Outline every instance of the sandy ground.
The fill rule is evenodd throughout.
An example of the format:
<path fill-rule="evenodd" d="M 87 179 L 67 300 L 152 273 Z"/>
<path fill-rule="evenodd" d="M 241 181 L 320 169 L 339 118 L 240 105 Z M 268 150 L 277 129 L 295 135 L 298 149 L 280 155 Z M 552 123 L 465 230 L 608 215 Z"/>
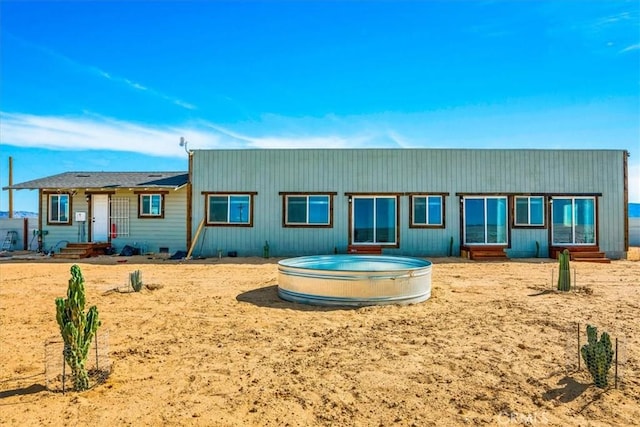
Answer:
<path fill-rule="evenodd" d="M 107 381 L 83 393 L 50 391 L 45 378 L 44 342 L 60 334 L 55 319 L 54 298 L 65 295 L 71 261 L 0 261 L 0 425 L 99 425 L 314 426 L 430 426 L 481 425 L 623 426 L 640 424 L 640 262 L 627 260 L 609 264 L 573 263 L 579 291 L 561 294 L 551 290 L 551 277 L 558 264 L 546 259 L 480 263 L 456 258 L 433 259 L 433 298 L 417 305 L 350 308 L 313 307 L 281 301 L 277 295 L 277 259 L 194 260 L 189 262 L 150 260 L 143 257 L 101 257 L 79 262 L 86 280 L 88 305 L 98 305 L 104 331 L 108 331 L 111 372 Z M 593 324 L 619 338 L 621 359 L 619 389 L 597 390 L 584 370 L 574 370 L 577 347 L 576 322 Z M 140 269 L 145 284 L 160 288 L 133 293 L 110 292 L 126 284 L 129 272 Z M 630 258 L 639 259 L 637 248 Z"/>

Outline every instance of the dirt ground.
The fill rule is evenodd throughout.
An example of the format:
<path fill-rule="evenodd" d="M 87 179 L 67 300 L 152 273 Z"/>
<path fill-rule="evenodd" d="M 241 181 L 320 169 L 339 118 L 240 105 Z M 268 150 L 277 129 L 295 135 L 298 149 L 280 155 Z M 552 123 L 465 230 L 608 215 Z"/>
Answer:
<path fill-rule="evenodd" d="M 572 262 L 578 290 L 567 293 L 554 292 L 551 277 L 557 274 L 557 262 L 543 258 L 480 263 L 457 258 L 433 258 L 432 298 L 416 305 L 345 308 L 309 306 L 282 301 L 277 294 L 277 260 L 252 258 L 170 261 L 137 257 L 101 257 L 78 261 L 86 281 L 87 305 L 97 305 L 102 323 L 100 331 L 107 331 L 111 371 L 106 381 L 83 393 L 51 391 L 45 372 L 45 341 L 60 334 L 55 318 L 54 298 L 65 296 L 72 261 L 9 259 L 0 260 L 0 425 L 99 425 L 310 426 L 439 426 L 478 425 L 624 426 L 640 424 L 640 251 L 636 247 L 628 260 L 602 264 Z M 597 389 L 584 369 L 577 370 L 577 322 L 583 329 L 589 323 L 619 339 L 619 388 Z M 136 293 L 113 292 L 115 288 L 125 288 L 130 271 L 141 270 L 143 282 L 153 288 Z"/>

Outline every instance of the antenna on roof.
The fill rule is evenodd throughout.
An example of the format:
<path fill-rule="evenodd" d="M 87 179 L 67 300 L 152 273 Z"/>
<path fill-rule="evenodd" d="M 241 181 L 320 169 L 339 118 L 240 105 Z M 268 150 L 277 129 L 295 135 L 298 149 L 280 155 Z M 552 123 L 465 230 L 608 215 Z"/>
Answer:
<path fill-rule="evenodd" d="M 190 153 L 187 147 L 188 141 L 186 141 L 184 137 L 180 137 L 180 140 L 179 145 L 182 147 L 184 147 L 186 153 L 188 154 Z"/>

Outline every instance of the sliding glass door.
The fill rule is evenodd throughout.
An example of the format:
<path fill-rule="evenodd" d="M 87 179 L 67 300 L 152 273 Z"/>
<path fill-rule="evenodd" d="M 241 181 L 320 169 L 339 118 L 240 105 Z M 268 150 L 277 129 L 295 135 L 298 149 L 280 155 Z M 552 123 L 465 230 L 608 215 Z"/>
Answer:
<path fill-rule="evenodd" d="M 397 217 L 396 213 L 397 205 L 397 196 L 354 196 L 352 200 L 352 244 L 396 244 L 397 228 Z"/>
<path fill-rule="evenodd" d="M 463 217 L 464 245 L 506 245 L 508 241 L 507 223 L 508 207 L 507 197 L 497 197 L 467 196 L 463 198 L 464 215 Z"/>
<path fill-rule="evenodd" d="M 595 233 L 596 235 L 595 220 L 595 197 L 553 197 L 552 202 L 552 241 L 554 245 L 591 245 L 596 244 Z"/>

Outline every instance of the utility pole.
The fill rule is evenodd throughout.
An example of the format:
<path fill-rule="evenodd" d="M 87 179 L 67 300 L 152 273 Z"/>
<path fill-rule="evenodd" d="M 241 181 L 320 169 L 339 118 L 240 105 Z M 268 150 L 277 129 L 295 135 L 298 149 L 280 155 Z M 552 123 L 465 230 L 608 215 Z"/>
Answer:
<path fill-rule="evenodd" d="M 9 188 L 8 193 L 8 218 L 13 218 L 13 190 Z M 9 156 L 8 161 L 9 162 L 8 167 L 8 174 L 9 172 L 8 182 L 9 186 L 13 186 L 13 178 L 12 174 L 13 164 L 12 158 L 13 157 Z"/>

